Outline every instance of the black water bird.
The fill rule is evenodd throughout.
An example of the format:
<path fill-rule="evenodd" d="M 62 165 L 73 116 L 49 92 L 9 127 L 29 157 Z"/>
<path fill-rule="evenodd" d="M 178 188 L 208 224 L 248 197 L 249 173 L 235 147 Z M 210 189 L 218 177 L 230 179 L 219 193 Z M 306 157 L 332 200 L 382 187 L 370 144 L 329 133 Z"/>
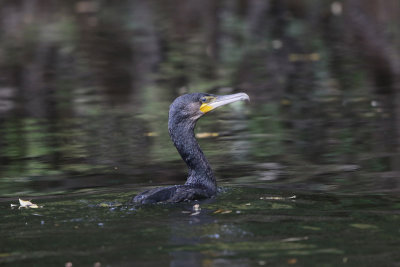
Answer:
<path fill-rule="evenodd" d="M 178 202 L 209 198 L 217 194 L 217 186 L 216 181 L 209 163 L 200 148 L 195 138 L 194 131 L 197 120 L 205 114 L 214 109 L 221 106 L 241 100 L 249 100 L 249 96 L 244 93 L 240 93 L 222 96 L 202 93 L 193 93 L 180 96 L 170 105 L 168 127 L 170 136 L 180 155 L 187 165 L 189 170 L 187 181 L 184 185 L 178 185 L 156 188 L 143 192 L 132 199 L 134 203 L 146 204 L 160 202 Z"/>

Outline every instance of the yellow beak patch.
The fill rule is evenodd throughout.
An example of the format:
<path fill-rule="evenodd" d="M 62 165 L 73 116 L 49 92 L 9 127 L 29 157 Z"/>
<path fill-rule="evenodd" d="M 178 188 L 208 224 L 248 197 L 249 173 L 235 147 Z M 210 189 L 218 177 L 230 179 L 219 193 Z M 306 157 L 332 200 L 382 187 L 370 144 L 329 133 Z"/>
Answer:
<path fill-rule="evenodd" d="M 214 108 L 212 107 L 206 103 L 203 103 L 200 107 L 200 111 L 204 113 L 206 113 L 212 110 Z"/>

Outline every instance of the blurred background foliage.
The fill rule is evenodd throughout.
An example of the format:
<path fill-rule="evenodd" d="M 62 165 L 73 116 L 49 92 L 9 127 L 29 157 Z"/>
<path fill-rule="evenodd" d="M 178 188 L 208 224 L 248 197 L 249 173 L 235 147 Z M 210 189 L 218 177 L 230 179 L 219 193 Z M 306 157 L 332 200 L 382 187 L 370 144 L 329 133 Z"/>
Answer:
<path fill-rule="evenodd" d="M 132 183 L 169 183 L 185 180 L 185 169 L 169 140 L 167 126 L 168 106 L 176 96 L 188 92 L 228 93 L 245 90 L 253 100 L 250 106 L 237 105 L 214 114 L 199 124 L 198 131 L 219 133 L 200 141 L 220 179 L 230 178 L 248 182 L 256 180 L 263 183 L 281 181 L 309 182 L 318 177 L 318 188 L 337 188 L 349 182 L 360 190 L 396 190 L 400 189 L 398 159 L 400 104 L 400 5 L 399 0 L 349 0 L 343 1 L 321 0 L 220 0 L 150 0 L 114 1 L 0 0 L 0 194 L 4 196 L 25 193 L 29 194 Z"/>

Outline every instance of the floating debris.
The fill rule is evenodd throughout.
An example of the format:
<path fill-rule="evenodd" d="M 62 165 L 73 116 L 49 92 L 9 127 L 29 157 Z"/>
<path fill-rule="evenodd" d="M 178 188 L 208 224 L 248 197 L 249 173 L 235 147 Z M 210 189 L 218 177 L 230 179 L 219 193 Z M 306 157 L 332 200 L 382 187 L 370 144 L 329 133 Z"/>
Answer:
<path fill-rule="evenodd" d="M 214 210 L 213 214 L 217 214 L 222 212 L 225 210 L 219 209 L 215 211 Z"/>
<path fill-rule="evenodd" d="M 200 211 L 201 209 L 199 204 L 195 204 L 193 207 L 193 210 L 196 211 Z"/>
<path fill-rule="evenodd" d="M 195 204 L 193 207 L 193 211 L 195 211 L 191 214 L 189 215 L 194 216 L 200 214 L 201 209 L 199 204 Z"/>
<path fill-rule="evenodd" d="M 227 210 L 219 209 L 215 211 L 214 210 L 213 214 L 227 214 L 232 213 L 232 210 Z"/>
<path fill-rule="evenodd" d="M 38 206 L 38 205 L 31 202 L 31 201 L 19 199 L 19 204 L 21 205 L 17 208 L 19 209 L 24 208 L 32 208 L 34 209 L 39 208 L 43 208 L 43 206 Z M 18 206 L 19 205 L 14 204 L 11 204 L 11 208 L 14 208 Z"/>

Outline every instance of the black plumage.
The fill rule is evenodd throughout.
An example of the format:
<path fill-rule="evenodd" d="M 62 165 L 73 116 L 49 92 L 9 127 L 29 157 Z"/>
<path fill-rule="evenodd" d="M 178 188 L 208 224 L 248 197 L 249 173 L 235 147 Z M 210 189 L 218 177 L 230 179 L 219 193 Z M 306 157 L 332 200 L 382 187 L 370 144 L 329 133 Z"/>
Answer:
<path fill-rule="evenodd" d="M 195 138 L 194 129 L 198 119 L 211 110 L 220 106 L 240 100 L 250 100 L 247 94 L 241 93 L 230 95 L 220 96 L 202 93 L 194 93 L 180 96 L 170 105 L 168 127 L 170 136 L 180 155 L 187 165 L 189 170 L 187 181 L 184 185 L 177 185 L 158 188 L 145 191 L 133 198 L 133 202 L 145 204 L 160 202 L 177 202 L 208 198 L 217 194 L 217 183 L 209 163 L 203 153 Z"/>

